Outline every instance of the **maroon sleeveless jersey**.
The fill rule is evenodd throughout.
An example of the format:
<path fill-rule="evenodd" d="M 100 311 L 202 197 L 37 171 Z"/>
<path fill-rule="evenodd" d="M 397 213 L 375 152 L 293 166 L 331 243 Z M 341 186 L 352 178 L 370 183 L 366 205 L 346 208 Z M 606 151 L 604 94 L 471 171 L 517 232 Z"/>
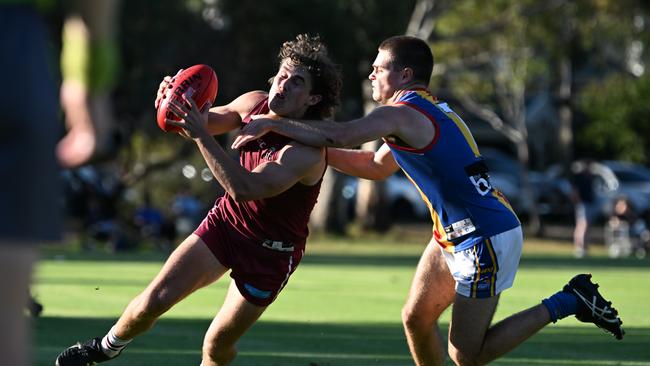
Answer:
<path fill-rule="evenodd" d="M 222 218 L 229 223 L 238 231 L 246 237 L 268 244 L 274 242 L 295 246 L 295 250 L 303 250 L 308 234 L 308 223 L 311 212 L 317 200 L 322 179 L 312 187 L 297 183 L 287 190 L 276 196 L 256 200 L 237 202 L 227 193 L 219 199 L 215 208 L 220 212 Z M 284 136 L 274 133 L 269 133 L 256 140 L 250 142 L 240 148 L 240 164 L 250 172 L 262 163 L 277 160 L 279 151 L 292 140 Z M 261 100 L 243 121 L 244 124 L 250 123 L 251 115 L 269 113 L 268 98 Z"/>

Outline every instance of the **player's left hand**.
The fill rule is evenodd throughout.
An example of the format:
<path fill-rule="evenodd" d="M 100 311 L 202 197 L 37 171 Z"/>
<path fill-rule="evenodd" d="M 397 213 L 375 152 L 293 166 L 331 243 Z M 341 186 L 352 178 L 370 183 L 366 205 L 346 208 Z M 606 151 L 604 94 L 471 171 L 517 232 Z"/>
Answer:
<path fill-rule="evenodd" d="M 168 124 L 182 128 L 187 133 L 182 135 L 195 139 L 205 135 L 209 135 L 207 131 L 208 116 L 211 103 L 208 102 L 201 111 L 192 98 L 183 94 L 182 97 L 185 103 L 181 103 L 177 100 L 173 100 L 169 102 L 169 110 L 182 120 L 178 121 L 167 118 L 165 122 Z"/>
<path fill-rule="evenodd" d="M 165 76 L 159 85 L 159 87 L 154 104 L 155 109 L 158 109 L 162 100 L 168 89 L 172 88 L 172 84 L 175 80 L 176 76 L 177 76 L 185 69 L 179 69 L 179 71 L 173 76 Z"/>
<path fill-rule="evenodd" d="M 233 149 L 237 149 L 249 142 L 255 140 L 264 135 L 272 130 L 272 125 L 275 121 L 272 115 L 265 114 L 263 115 L 255 115 L 251 116 L 251 121 L 242 128 L 234 140 L 232 146 Z"/>

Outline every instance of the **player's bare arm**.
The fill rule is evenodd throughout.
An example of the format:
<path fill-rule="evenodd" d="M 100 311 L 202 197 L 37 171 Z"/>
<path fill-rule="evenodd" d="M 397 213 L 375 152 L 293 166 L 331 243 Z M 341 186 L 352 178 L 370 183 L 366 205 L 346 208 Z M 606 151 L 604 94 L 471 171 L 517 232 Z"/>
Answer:
<path fill-rule="evenodd" d="M 250 173 L 252 186 L 248 189 L 250 195 L 258 195 L 260 198 L 274 196 L 288 189 L 296 183 L 300 183 L 306 185 L 314 185 L 320 180 L 326 167 L 325 156 L 325 149 L 308 146 L 293 142 L 284 147 L 280 152 L 277 160 L 268 162 L 260 165 Z"/>
<path fill-rule="evenodd" d="M 308 145 L 315 146 L 338 147 L 353 147 L 369 141 L 393 134 L 397 129 L 397 120 L 390 117 L 391 111 L 379 109 L 365 117 L 345 123 L 333 123 L 329 121 L 306 121 L 268 116 L 254 116 L 253 121 L 243 128 L 233 143 L 233 147 L 236 148 L 271 131 L 284 135 Z"/>
<path fill-rule="evenodd" d="M 261 164 L 252 171 L 248 171 L 227 156 L 215 140 L 211 138 L 207 140 L 203 139 L 196 140 L 200 149 L 214 176 L 229 194 L 237 201 L 255 200 L 275 196 L 285 191 L 298 182 L 311 186 L 317 182 L 325 168 L 324 155 L 321 149 L 305 146 L 287 146 L 280 151 L 281 156 L 278 160 Z"/>
<path fill-rule="evenodd" d="M 267 97 L 268 93 L 263 91 L 252 91 L 241 95 L 226 105 L 212 107 L 208 116 L 207 130 L 213 136 L 225 133 L 240 127 L 243 119 L 260 101 Z"/>
<path fill-rule="evenodd" d="M 328 164 L 337 170 L 346 174 L 370 180 L 381 180 L 385 179 L 397 171 L 399 168 L 388 146 L 384 144 L 376 152 L 364 150 L 355 150 L 336 148 L 328 148 Z"/>
<path fill-rule="evenodd" d="M 324 152 L 320 149 L 297 144 L 285 146 L 279 153 L 279 160 L 259 165 L 253 172 L 247 170 L 225 153 L 221 147 L 207 131 L 208 110 L 200 111 L 193 99 L 184 97 L 185 101 L 192 107 L 188 109 L 186 105 L 174 101 L 170 103 L 171 111 L 184 120 L 180 121 L 167 120 L 168 123 L 185 129 L 197 144 L 208 166 L 219 183 L 235 200 L 242 201 L 259 199 L 274 196 L 286 190 L 296 183 L 314 184 L 318 179 L 314 178 L 324 170 Z"/>
<path fill-rule="evenodd" d="M 269 116 L 253 117 L 255 120 L 244 127 L 233 143 L 233 147 L 236 148 L 271 131 L 284 135 L 308 145 L 315 146 L 342 147 L 353 147 L 369 141 L 392 135 L 397 136 L 411 147 L 420 148 L 429 144 L 435 135 L 435 130 L 431 122 L 421 113 L 407 106 L 381 106 L 366 116 L 349 122 L 339 123 L 333 123 L 326 121 L 303 121 L 291 119 L 285 119 L 269 118 Z"/>

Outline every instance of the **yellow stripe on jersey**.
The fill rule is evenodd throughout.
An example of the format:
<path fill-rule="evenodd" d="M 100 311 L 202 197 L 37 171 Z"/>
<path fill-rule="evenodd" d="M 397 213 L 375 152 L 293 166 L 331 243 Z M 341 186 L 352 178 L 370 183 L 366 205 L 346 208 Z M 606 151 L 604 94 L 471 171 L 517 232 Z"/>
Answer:
<path fill-rule="evenodd" d="M 494 197 L 514 214 L 515 212 L 508 200 L 505 197 L 502 192 L 495 188 L 492 189 L 492 194 Z M 516 213 L 515 216 L 516 218 Z M 518 216 L 517 219 L 518 221 Z"/>
<path fill-rule="evenodd" d="M 436 239 L 440 245 L 444 247 L 445 251 L 453 253 L 454 251 L 454 244 L 447 239 L 447 235 L 442 224 L 442 222 L 436 211 L 433 208 L 431 203 L 426 195 L 422 191 L 420 188 L 407 172 L 402 169 L 405 175 L 411 182 L 416 188 L 419 193 L 429 209 L 431 217 L 433 224 L 433 232 L 438 233 L 442 236 Z"/>
<path fill-rule="evenodd" d="M 437 101 L 435 97 L 434 97 L 426 90 L 416 90 L 416 94 L 422 98 L 426 100 L 435 105 Z"/>
<path fill-rule="evenodd" d="M 447 116 L 454 122 L 465 138 L 466 141 L 474 153 L 475 157 L 479 157 L 480 155 L 478 147 L 469 129 L 462 119 L 454 112 L 449 109 L 441 108 L 439 103 L 432 104 Z"/>
<path fill-rule="evenodd" d="M 472 282 L 472 287 L 470 293 L 470 297 L 475 298 L 473 297 L 477 297 L 478 288 L 478 284 L 480 279 L 481 273 L 480 259 L 477 251 L 477 247 L 475 245 L 472 249 L 473 254 L 475 261 L 476 272 L 474 278 Z"/>
<path fill-rule="evenodd" d="M 498 271 L 498 265 L 495 252 L 490 239 L 486 237 L 486 249 L 487 249 L 491 259 L 493 268 L 493 272 L 490 279 L 491 280 L 490 287 L 490 296 L 495 296 L 496 283 L 496 279 Z"/>

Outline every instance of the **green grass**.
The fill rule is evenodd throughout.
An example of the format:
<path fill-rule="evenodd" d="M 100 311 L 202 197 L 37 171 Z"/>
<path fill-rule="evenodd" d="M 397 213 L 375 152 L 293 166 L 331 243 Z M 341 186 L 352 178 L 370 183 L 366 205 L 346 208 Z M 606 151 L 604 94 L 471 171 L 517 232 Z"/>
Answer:
<path fill-rule="evenodd" d="M 390 245 L 395 238 L 388 235 L 383 238 L 373 237 L 349 239 L 315 238 L 309 243 L 307 255 L 279 298 L 239 343 L 239 355 L 233 365 L 296 365 L 313 366 L 348 365 L 412 365 L 400 323 L 400 313 L 423 243 Z M 576 272 L 591 272 L 606 296 L 612 299 L 622 315 L 627 333 L 626 338 L 620 342 L 591 325 L 581 323 L 571 317 L 548 327 L 493 365 L 650 365 L 650 319 L 646 313 L 650 299 L 650 260 L 609 260 L 599 250 L 596 257 L 580 261 L 571 258 L 569 244 L 528 240 L 515 287 L 502 295 L 495 321 L 534 304 L 558 290 Z M 37 365 L 51 365 L 58 352 L 75 341 L 105 334 L 129 300 L 145 287 L 161 266 L 165 256 L 154 253 L 117 255 L 85 254 L 53 248 L 46 251 L 37 268 L 33 291 L 46 307 L 42 316 L 35 320 Z M 199 365 L 203 334 L 222 302 L 229 278 L 225 277 L 219 282 L 194 294 L 167 313 L 149 333 L 135 340 L 124 355 L 109 364 L 114 365 Z M 420 242 L 427 240 L 402 234 L 398 237 Z M 448 312 L 443 315 L 442 325 L 446 328 L 449 317 Z"/>

